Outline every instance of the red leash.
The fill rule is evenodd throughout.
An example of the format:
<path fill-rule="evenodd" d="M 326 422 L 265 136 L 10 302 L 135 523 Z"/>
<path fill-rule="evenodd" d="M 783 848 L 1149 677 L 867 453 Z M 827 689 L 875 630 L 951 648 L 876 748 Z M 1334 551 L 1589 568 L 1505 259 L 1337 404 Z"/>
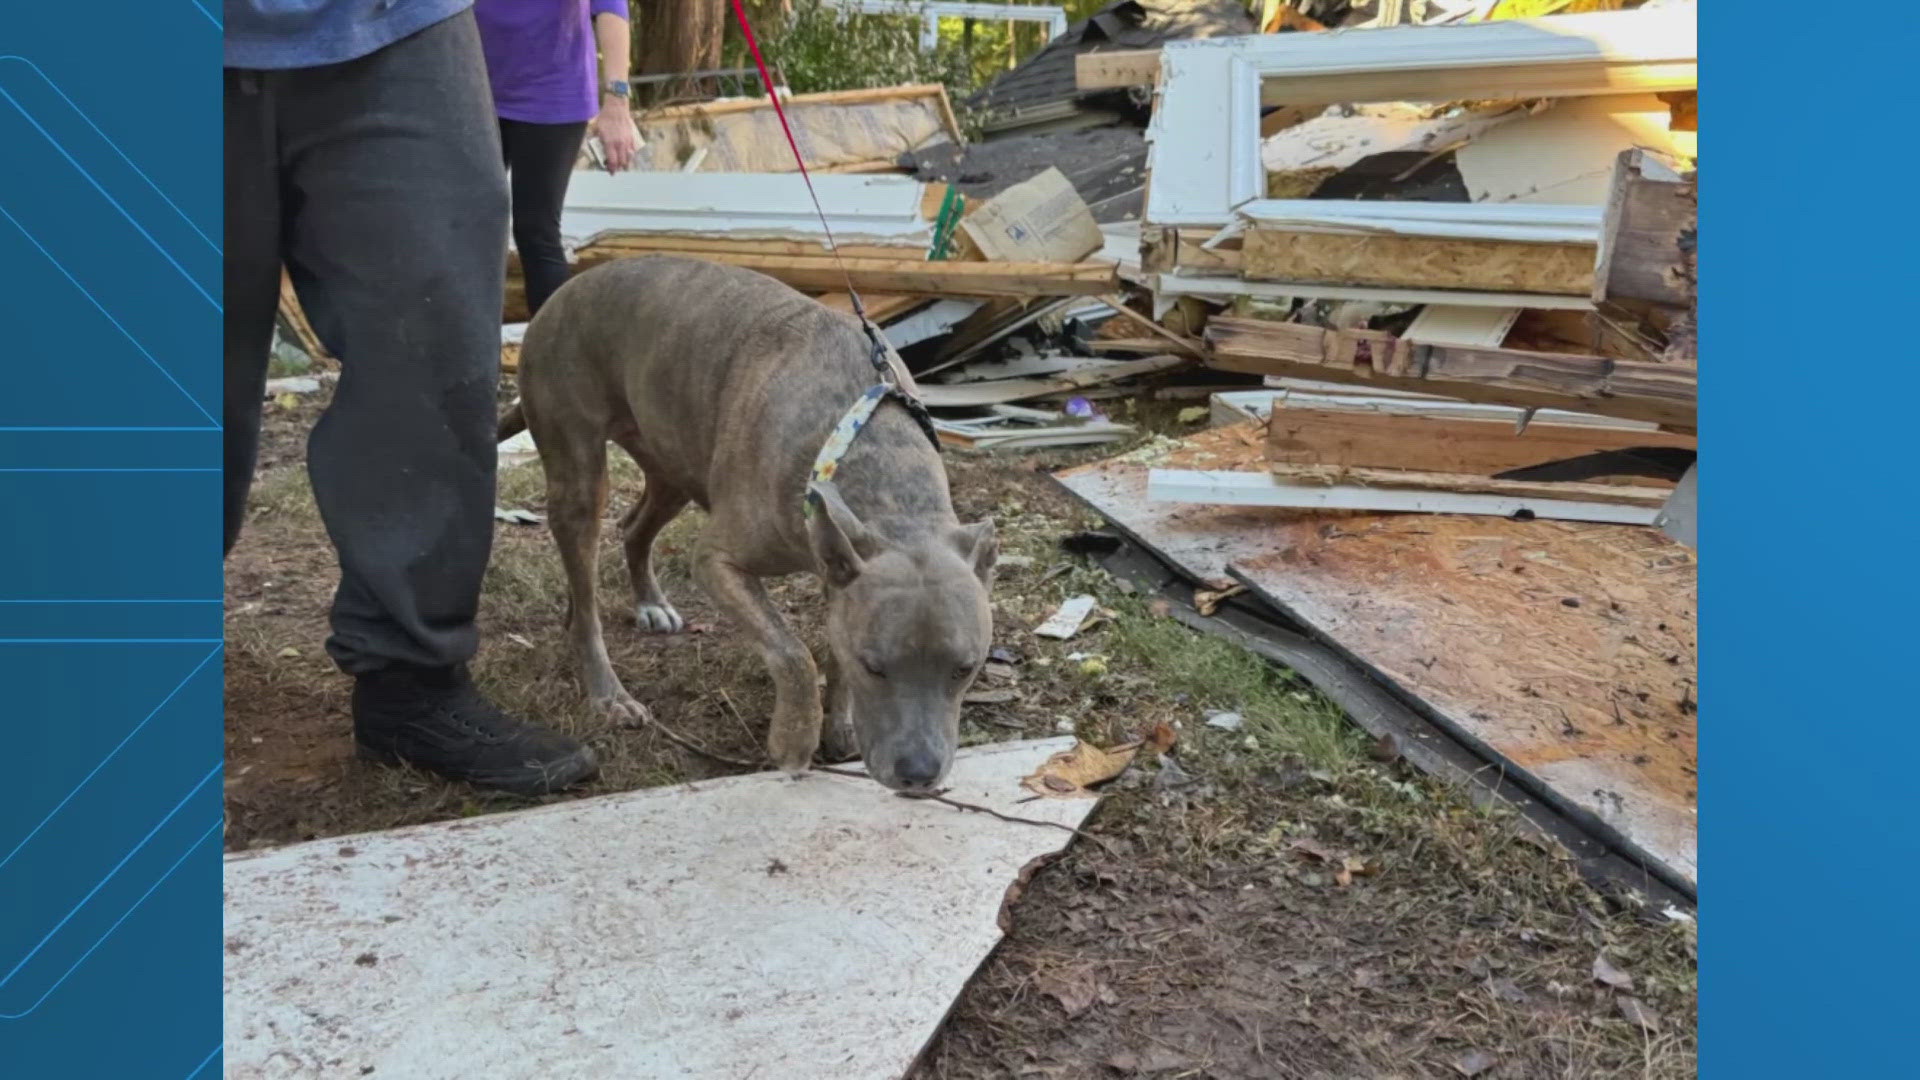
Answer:
<path fill-rule="evenodd" d="M 820 220 L 831 252 L 847 283 L 847 289 L 854 315 L 865 325 L 870 325 L 850 275 L 841 258 L 829 224 L 822 208 L 793 131 L 789 123 L 741 0 L 729 0 L 770 99 Z"/>

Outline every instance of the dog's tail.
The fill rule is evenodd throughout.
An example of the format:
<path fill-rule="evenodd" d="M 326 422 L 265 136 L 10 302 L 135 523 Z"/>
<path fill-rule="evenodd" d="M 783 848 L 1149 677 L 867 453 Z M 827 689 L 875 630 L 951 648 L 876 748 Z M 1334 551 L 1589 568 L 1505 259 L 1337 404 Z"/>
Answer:
<path fill-rule="evenodd" d="M 497 442 L 503 442 L 527 429 L 527 425 L 524 416 L 522 402 L 517 398 L 500 418 L 497 427 Z"/>

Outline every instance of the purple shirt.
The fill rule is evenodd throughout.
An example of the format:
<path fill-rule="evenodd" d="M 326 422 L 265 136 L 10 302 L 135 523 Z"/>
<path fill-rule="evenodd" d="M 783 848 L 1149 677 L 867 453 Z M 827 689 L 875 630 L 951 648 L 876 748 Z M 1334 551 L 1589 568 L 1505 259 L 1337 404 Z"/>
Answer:
<path fill-rule="evenodd" d="M 591 119 L 599 112 L 599 83 L 592 18 L 601 12 L 628 18 L 627 0 L 475 0 L 474 6 L 498 117 L 528 123 L 553 124 L 580 123 Z"/>

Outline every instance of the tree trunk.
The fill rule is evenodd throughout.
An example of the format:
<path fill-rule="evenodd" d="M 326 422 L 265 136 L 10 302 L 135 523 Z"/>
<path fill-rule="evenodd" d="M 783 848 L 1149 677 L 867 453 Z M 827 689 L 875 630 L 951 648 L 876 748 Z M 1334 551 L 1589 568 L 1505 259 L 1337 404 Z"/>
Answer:
<path fill-rule="evenodd" d="M 636 75 L 676 74 L 719 68 L 724 29 L 730 16 L 729 0 L 635 0 L 631 5 L 635 35 L 633 66 Z M 670 98 L 676 95 L 678 89 L 670 84 L 654 89 Z"/>

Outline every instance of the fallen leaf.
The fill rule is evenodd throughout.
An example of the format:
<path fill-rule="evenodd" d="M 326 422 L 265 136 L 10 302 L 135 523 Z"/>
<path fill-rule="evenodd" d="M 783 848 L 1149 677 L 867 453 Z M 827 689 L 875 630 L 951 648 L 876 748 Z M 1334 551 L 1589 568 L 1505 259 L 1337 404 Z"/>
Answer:
<path fill-rule="evenodd" d="M 1156 599 L 1149 604 L 1149 611 L 1153 616 L 1161 618 L 1170 617 L 1172 613 L 1172 605 L 1167 599 Z"/>
<path fill-rule="evenodd" d="M 1240 583 L 1221 590 L 1203 590 L 1195 592 L 1195 608 L 1202 616 L 1212 616 L 1223 601 L 1246 591 L 1246 587 Z"/>
<path fill-rule="evenodd" d="M 496 507 L 494 513 L 494 519 L 512 524 L 532 525 L 540 523 L 544 520 L 542 516 L 527 510 L 515 508 L 511 509 Z"/>
<path fill-rule="evenodd" d="M 1015 879 L 1006 889 L 1000 909 L 997 915 L 997 925 L 1003 933 L 1011 933 L 1011 907 L 1019 898 L 1035 872 L 1059 857 L 1061 853 L 1057 851 L 1043 854 L 1032 859 L 1022 866 Z"/>
<path fill-rule="evenodd" d="M 1648 1032 L 1657 1032 L 1660 1028 L 1659 1019 L 1646 1005 L 1636 998 L 1628 996 L 1622 996 L 1617 999 L 1619 1010 L 1624 1017 Z"/>
<path fill-rule="evenodd" d="M 302 654 L 296 647 L 289 646 L 282 649 L 277 653 L 278 657 L 287 659 L 300 658 Z"/>
<path fill-rule="evenodd" d="M 1155 724 L 1141 741 L 1157 753 L 1164 754 L 1174 746 L 1178 737 L 1177 733 L 1171 725 L 1163 721 Z"/>
<path fill-rule="evenodd" d="M 1354 877 L 1370 876 L 1378 871 L 1377 864 L 1349 855 L 1341 858 L 1336 866 L 1334 873 L 1336 882 L 1343 887 L 1351 885 Z"/>
<path fill-rule="evenodd" d="M 1103 657 L 1095 656 L 1089 656 L 1080 661 L 1079 669 L 1083 675 L 1098 676 L 1107 674 L 1109 669 L 1106 661 Z"/>
<path fill-rule="evenodd" d="M 1017 680 L 1017 674 L 1014 668 L 1009 664 L 991 661 L 982 666 L 982 675 L 990 681 L 1001 682 L 1011 682 Z"/>
<path fill-rule="evenodd" d="M 292 410 L 298 407 L 299 401 L 298 396 L 291 392 L 279 394 L 275 401 L 276 406 L 282 410 Z"/>
<path fill-rule="evenodd" d="M 1592 967 L 1592 975 L 1595 981 L 1612 988 L 1631 993 L 1634 988 L 1634 981 L 1631 975 L 1613 966 L 1602 953 L 1595 957 Z"/>
<path fill-rule="evenodd" d="M 1044 974 L 1036 979 L 1036 986 L 1042 994 L 1055 998 L 1070 1019 L 1089 1009 L 1101 993 L 1099 982 L 1091 971 L 1082 969 L 1074 972 Z"/>
<path fill-rule="evenodd" d="M 1190 424 L 1197 423 L 1208 418 L 1210 411 L 1208 406 L 1194 406 L 1180 409 L 1177 416 L 1179 424 Z"/>
<path fill-rule="evenodd" d="M 1083 740 L 1076 740 L 1076 745 L 1071 749 L 1054 754 L 1045 761 L 1036 772 L 1022 781 L 1022 787 L 1041 795 L 1053 797 L 1092 796 L 1086 789 L 1114 778 L 1126 769 L 1142 744 L 1135 742 L 1104 750 Z"/>
<path fill-rule="evenodd" d="M 1289 848 L 1299 854 L 1321 861 L 1330 863 L 1336 861 L 1338 857 L 1334 851 L 1317 841 L 1307 838 L 1299 838 L 1290 842 Z"/>
<path fill-rule="evenodd" d="M 1452 1063 L 1454 1070 L 1464 1077 L 1473 1077 L 1485 1072 L 1497 1063 L 1497 1059 L 1485 1051 L 1476 1049 L 1463 1054 Z"/>

